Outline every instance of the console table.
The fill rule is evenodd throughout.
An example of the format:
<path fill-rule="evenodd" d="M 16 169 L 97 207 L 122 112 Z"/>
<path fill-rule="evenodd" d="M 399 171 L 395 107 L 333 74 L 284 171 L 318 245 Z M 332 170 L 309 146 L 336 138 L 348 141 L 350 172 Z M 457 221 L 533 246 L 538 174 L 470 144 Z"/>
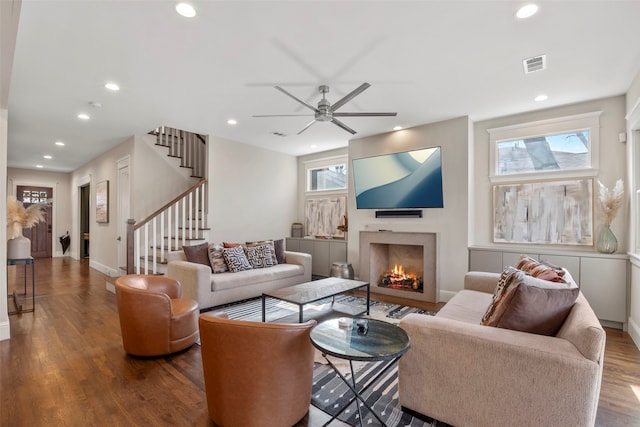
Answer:
<path fill-rule="evenodd" d="M 30 257 L 29 258 L 13 259 L 7 259 L 7 266 L 24 264 L 24 275 L 23 292 L 19 293 L 14 289 L 13 294 L 8 295 L 8 299 L 12 299 L 16 309 L 13 311 L 9 310 L 9 315 L 33 312 L 35 308 L 35 263 L 34 258 Z M 22 305 L 29 300 L 27 290 L 27 278 L 28 268 L 27 268 L 30 264 L 31 268 L 31 308 L 26 308 Z M 8 277 L 8 271 L 7 273 L 7 279 Z"/>

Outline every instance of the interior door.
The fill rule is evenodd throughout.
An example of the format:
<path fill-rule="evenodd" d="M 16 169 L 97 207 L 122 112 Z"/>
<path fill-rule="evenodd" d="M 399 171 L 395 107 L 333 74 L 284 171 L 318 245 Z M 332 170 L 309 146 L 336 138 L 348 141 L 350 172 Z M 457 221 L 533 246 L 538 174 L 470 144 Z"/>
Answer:
<path fill-rule="evenodd" d="M 127 226 L 127 222 L 130 217 L 130 186 L 129 163 L 129 158 L 127 157 L 118 162 L 117 198 L 117 221 L 118 233 L 117 244 L 118 266 L 121 268 L 126 267 L 126 253 L 127 245 L 126 240 Z"/>
<path fill-rule="evenodd" d="M 53 189 L 49 187 L 17 186 L 17 199 L 23 202 L 25 207 L 38 203 L 42 204 L 46 206 L 44 218 L 45 220 L 36 224 L 34 227 L 23 230 L 23 235 L 31 240 L 31 254 L 33 258 L 48 258 L 52 257 L 52 235 Z"/>

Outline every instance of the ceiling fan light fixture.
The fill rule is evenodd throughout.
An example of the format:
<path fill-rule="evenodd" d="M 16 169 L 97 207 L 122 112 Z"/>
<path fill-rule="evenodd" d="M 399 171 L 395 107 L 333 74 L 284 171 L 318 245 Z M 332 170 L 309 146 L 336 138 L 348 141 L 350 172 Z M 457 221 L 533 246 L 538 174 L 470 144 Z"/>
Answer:
<path fill-rule="evenodd" d="M 196 16 L 196 11 L 194 7 L 189 3 L 185 2 L 181 2 L 176 4 L 175 8 L 178 13 L 182 16 L 187 18 L 191 18 Z"/>

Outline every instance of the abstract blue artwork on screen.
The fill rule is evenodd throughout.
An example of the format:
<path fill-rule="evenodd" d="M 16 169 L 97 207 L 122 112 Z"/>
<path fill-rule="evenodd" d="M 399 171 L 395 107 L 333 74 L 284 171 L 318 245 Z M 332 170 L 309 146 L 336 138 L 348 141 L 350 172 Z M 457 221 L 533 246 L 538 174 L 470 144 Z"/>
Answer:
<path fill-rule="evenodd" d="M 422 208 L 443 208 L 443 200 L 441 147 L 435 147 L 358 159 L 353 159 L 353 171 L 356 200 L 357 209 L 399 209 Z"/>

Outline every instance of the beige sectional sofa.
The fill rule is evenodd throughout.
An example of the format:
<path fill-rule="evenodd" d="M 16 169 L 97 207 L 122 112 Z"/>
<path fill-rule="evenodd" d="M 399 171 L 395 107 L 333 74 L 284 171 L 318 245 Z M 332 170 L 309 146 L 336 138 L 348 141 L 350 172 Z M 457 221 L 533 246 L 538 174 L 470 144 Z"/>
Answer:
<path fill-rule="evenodd" d="M 601 384 L 605 343 L 605 333 L 584 296 L 580 293 L 555 337 L 481 325 L 481 320 L 491 302 L 500 274 L 471 272 L 465 276 L 464 290 L 459 292 L 435 316 L 407 315 L 399 324 L 411 337 L 411 348 L 399 361 L 399 398 L 403 407 L 458 427 L 541 426 L 594 426 Z"/>
<path fill-rule="evenodd" d="M 175 251 L 168 255 L 168 267 L 167 276 L 177 280 L 181 283 L 183 289 L 182 293 L 183 297 L 197 300 L 201 310 L 229 303 L 260 296 L 264 291 L 291 286 L 302 283 L 311 281 L 311 274 L 312 262 L 311 255 L 304 253 L 285 251 L 286 263 L 279 264 L 266 268 L 259 268 L 236 272 L 213 273 L 209 266 L 187 261 L 183 251 Z"/>

